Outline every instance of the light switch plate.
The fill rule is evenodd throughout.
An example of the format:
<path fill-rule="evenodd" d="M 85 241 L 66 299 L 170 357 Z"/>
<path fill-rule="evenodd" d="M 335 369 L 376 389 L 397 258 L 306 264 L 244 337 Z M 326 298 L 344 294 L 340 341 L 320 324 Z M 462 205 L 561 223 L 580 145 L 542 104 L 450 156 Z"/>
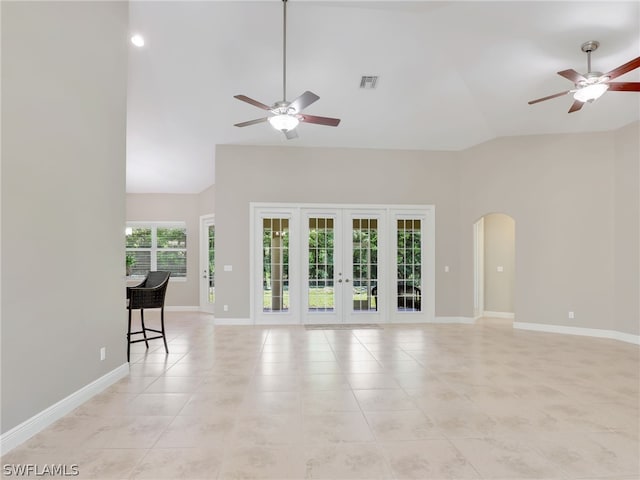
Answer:
<path fill-rule="evenodd" d="M 233 268 L 232 265 L 224 265 L 223 270 L 226 272 L 231 272 Z"/>

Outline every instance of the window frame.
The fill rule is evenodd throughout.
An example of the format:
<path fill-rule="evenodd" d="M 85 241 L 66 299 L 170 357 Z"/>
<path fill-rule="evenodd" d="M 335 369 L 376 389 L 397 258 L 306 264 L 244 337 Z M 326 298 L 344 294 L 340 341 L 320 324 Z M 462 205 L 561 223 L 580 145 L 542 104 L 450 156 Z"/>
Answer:
<path fill-rule="evenodd" d="M 182 221 L 128 221 L 125 228 L 144 228 L 151 229 L 151 247 L 138 248 L 126 247 L 126 240 L 125 243 L 125 253 L 132 251 L 150 251 L 150 270 L 153 271 L 157 270 L 158 252 L 169 252 L 183 251 L 185 256 L 185 275 L 179 277 L 171 275 L 170 282 L 186 282 L 188 277 L 188 231 L 186 222 Z M 158 248 L 158 228 L 175 228 L 184 229 L 186 246 L 183 248 Z M 143 279 L 144 275 L 131 275 L 130 278 L 135 279 Z"/>

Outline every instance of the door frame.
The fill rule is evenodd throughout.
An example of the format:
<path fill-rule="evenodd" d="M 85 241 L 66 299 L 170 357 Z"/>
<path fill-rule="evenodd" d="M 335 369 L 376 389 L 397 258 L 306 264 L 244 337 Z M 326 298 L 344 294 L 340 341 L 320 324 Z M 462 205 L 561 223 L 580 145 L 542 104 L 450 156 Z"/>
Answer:
<path fill-rule="evenodd" d="M 484 242 L 484 216 L 474 223 L 473 228 L 474 256 L 474 320 L 481 318 L 484 314 Z"/>
<path fill-rule="evenodd" d="M 208 278 L 209 274 L 208 241 L 208 227 L 212 225 L 215 226 L 215 214 L 207 214 L 199 217 L 199 237 L 200 243 L 198 279 L 199 281 L 199 299 L 200 301 L 199 310 L 203 312 L 213 314 L 215 309 L 215 304 L 210 304 L 208 300 L 208 293 L 209 283 Z"/>
<path fill-rule="evenodd" d="M 348 288 L 353 280 L 353 251 L 352 222 L 354 218 L 363 219 L 375 219 L 378 223 L 378 276 L 377 281 L 378 291 L 385 292 L 386 282 L 386 264 L 387 250 L 386 225 L 387 213 L 386 209 L 367 206 L 354 209 L 348 206 L 338 205 L 329 206 L 325 205 L 319 207 L 300 207 L 302 250 L 300 269 L 302 282 L 308 281 L 309 266 L 307 261 L 309 229 L 308 218 L 334 218 L 334 268 L 336 272 L 334 279 L 334 310 L 330 312 L 311 312 L 308 308 L 308 295 L 307 284 L 300 285 L 301 306 L 300 313 L 301 324 L 380 323 L 386 316 L 386 296 L 382 295 L 378 296 L 378 308 L 374 311 L 368 310 L 357 313 L 354 312 L 352 289 Z"/>
<path fill-rule="evenodd" d="M 262 241 L 256 241 L 257 220 L 270 213 L 277 215 L 289 214 L 291 219 L 290 228 L 290 239 L 301 234 L 302 211 L 306 209 L 321 210 L 336 209 L 362 211 L 383 210 L 387 232 L 386 245 L 388 245 L 389 281 L 396 282 L 396 273 L 392 273 L 395 251 L 390 250 L 397 246 L 395 222 L 397 218 L 415 215 L 421 219 L 423 244 L 422 261 L 422 310 L 418 312 L 397 312 L 392 308 L 397 300 L 388 287 L 386 306 L 382 312 L 382 323 L 429 323 L 435 320 L 435 205 L 373 204 L 293 203 L 280 203 L 250 202 L 249 288 L 250 300 L 250 318 L 252 324 L 304 324 L 301 313 L 301 292 L 300 282 L 302 278 L 302 249 L 291 245 L 298 242 L 290 242 L 290 266 L 297 265 L 300 272 L 290 271 L 290 286 L 296 285 L 300 293 L 295 300 L 290 292 L 291 304 L 286 316 L 277 314 L 263 315 L 256 298 L 258 287 L 261 288 L 262 274 L 258 280 L 256 275 L 262 271 Z"/>

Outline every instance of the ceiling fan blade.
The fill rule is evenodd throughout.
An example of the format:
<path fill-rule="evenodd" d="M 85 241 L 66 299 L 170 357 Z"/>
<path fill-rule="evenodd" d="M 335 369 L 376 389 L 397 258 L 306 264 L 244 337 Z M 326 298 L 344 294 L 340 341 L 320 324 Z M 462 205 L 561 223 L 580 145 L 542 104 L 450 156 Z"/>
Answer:
<path fill-rule="evenodd" d="M 560 75 L 576 84 L 580 81 L 586 81 L 586 79 L 583 75 L 572 69 L 562 71 L 558 72 L 556 72 Z"/>
<path fill-rule="evenodd" d="M 304 114 L 298 116 L 301 122 L 317 124 L 328 126 L 336 126 L 340 123 L 340 119 L 325 117 L 316 116 Z"/>
<path fill-rule="evenodd" d="M 611 80 L 626 73 L 639 67 L 640 67 L 640 57 L 638 57 L 618 67 L 603 75 L 605 77 L 609 77 L 610 81 Z"/>
<path fill-rule="evenodd" d="M 296 130 L 294 129 L 286 131 L 283 132 L 286 138 L 289 140 L 293 139 L 298 138 L 298 135 Z"/>
<path fill-rule="evenodd" d="M 578 100 L 575 100 L 568 112 L 569 113 L 571 113 L 580 110 L 583 106 L 584 104 L 585 103 Z"/>
<path fill-rule="evenodd" d="M 548 100 L 559 97 L 565 95 L 571 91 L 569 90 L 562 92 L 548 96 L 544 97 L 534 100 L 528 102 L 529 105 L 533 105 L 533 104 Z"/>
<path fill-rule="evenodd" d="M 640 82 L 607 82 L 610 91 L 631 91 L 640 92 Z"/>
<path fill-rule="evenodd" d="M 290 103 L 289 107 L 294 109 L 295 112 L 298 113 L 308 106 L 317 101 L 320 97 L 310 91 L 306 91 Z"/>
<path fill-rule="evenodd" d="M 268 106 L 258 101 L 244 95 L 235 95 L 234 98 L 245 102 L 265 110 L 271 110 L 271 107 Z"/>
<path fill-rule="evenodd" d="M 234 125 L 234 126 L 239 127 L 244 127 L 256 124 L 263 123 L 267 121 L 267 117 L 263 118 L 262 118 L 244 122 L 239 123 Z"/>

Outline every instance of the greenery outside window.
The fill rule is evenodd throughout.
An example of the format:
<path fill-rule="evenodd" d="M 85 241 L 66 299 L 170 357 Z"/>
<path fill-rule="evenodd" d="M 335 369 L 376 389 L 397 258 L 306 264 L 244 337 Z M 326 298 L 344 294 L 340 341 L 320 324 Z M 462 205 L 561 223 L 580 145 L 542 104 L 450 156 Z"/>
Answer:
<path fill-rule="evenodd" d="M 141 222 L 127 224 L 126 247 L 126 263 L 131 276 L 137 276 L 144 277 L 149 270 L 171 271 L 171 278 L 186 278 L 187 268 L 187 240 L 186 225 L 182 223 L 156 223 Z"/>

